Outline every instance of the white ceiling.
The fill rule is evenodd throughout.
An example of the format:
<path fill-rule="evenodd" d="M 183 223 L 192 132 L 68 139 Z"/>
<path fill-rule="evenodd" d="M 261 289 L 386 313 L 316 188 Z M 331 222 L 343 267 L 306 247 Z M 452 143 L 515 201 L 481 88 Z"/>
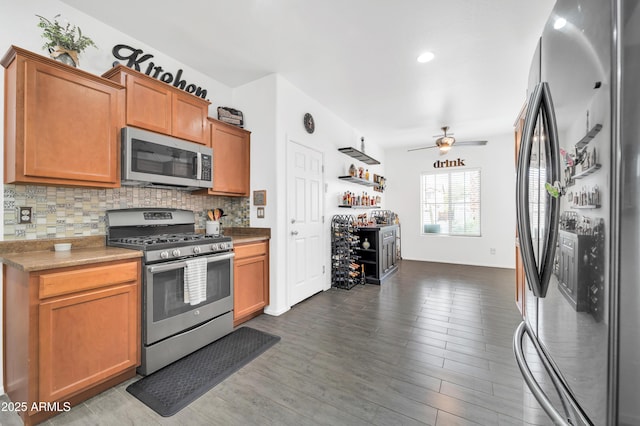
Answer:
<path fill-rule="evenodd" d="M 278 73 L 354 127 L 369 140 L 385 147 L 403 146 L 412 147 L 432 144 L 441 126 L 449 125 L 458 139 L 484 139 L 509 132 L 525 97 L 528 70 L 536 42 L 555 0 L 375 0 L 186 0 L 167 2 L 152 0 L 112 0 L 106 1 L 62 0 L 68 4 L 231 87 L 235 87 L 272 73 Z M 417 64 L 416 57 L 425 50 L 434 51 L 436 58 L 428 64 Z"/>

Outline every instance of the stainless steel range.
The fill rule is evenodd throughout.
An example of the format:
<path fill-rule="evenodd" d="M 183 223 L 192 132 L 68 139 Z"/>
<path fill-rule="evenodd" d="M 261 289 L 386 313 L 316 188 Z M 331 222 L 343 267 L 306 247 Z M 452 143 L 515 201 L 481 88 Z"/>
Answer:
<path fill-rule="evenodd" d="M 233 328 L 233 245 L 230 237 L 207 235 L 195 232 L 195 217 L 193 212 L 188 210 L 156 208 L 133 208 L 106 211 L 107 227 L 107 245 L 144 251 L 142 277 L 142 345 L 140 374 L 147 375 L 183 357 L 231 332 Z"/>

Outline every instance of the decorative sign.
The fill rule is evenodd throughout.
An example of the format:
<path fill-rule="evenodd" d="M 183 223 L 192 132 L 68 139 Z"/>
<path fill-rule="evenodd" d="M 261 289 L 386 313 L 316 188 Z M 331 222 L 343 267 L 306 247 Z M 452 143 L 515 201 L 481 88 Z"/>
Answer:
<path fill-rule="evenodd" d="M 145 54 L 142 49 L 136 49 L 127 45 L 119 44 L 113 47 L 112 52 L 113 56 L 118 59 L 127 61 L 126 66 L 141 72 L 151 77 L 173 86 L 203 99 L 206 99 L 207 94 L 207 90 L 193 84 L 189 84 L 184 80 L 181 79 L 183 70 L 179 68 L 175 75 L 170 72 L 166 71 L 160 66 L 149 60 L 155 57 L 151 54 Z M 120 64 L 116 60 L 113 64 L 113 66 Z M 141 65 L 146 66 L 144 72 L 141 68 Z"/>
<path fill-rule="evenodd" d="M 432 167 L 437 168 L 462 167 L 465 166 L 464 161 L 466 160 L 458 158 L 457 160 L 439 160 L 435 162 L 434 163 Z"/>

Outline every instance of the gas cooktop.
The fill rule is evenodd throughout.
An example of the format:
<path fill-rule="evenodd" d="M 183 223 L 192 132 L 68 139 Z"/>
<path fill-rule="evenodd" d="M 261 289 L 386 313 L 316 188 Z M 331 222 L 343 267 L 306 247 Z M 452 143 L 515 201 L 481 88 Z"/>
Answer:
<path fill-rule="evenodd" d="M 209 235 L 195 232 L 195 217 L 192 211 L 176 209 L 150 208 L 132 208 L 134 209 L 107 210 L 107 245 L 145 251 L 144 258 L 147 263 L 152 262 L 175 260 L 179 258 L 226 252 L 233 249 L 232 239 L 223 235 Z"/>

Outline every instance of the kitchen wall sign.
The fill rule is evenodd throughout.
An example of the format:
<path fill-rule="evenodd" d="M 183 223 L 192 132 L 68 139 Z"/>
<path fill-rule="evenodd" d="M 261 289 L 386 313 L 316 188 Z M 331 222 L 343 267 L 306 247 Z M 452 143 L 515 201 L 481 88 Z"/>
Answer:
<path fill-rule="evenodd" d="M 459 158 L 455 160 L 439 160 L 435 162 L 434 163 L 432 167 L 437 168 L 462 167 L 465 166 L 464 159 Z"/>
<path fill-rule="evenodd" d="M 112 52 L 113 56 L 118 59 L 127 61 L 126 66 L 141 72 L 151 77 L 173 86 L 203 99 L 207 98 L 207 90 L 196 85 L 182 80 L 183 69 L 178 69 L 175 75 L 170 72 L 166 71 L 160 66 L 149 60 L 155 57 L 151 54 L 146 53 L 141 49 L 137 49 L 124 44 L 118 44 L 113 47 Z M 142 72 L 141 65 L 146 66 L 146 69 Z M 120 63 L 116 60 L 113 64 L 114 66 Z"/>

